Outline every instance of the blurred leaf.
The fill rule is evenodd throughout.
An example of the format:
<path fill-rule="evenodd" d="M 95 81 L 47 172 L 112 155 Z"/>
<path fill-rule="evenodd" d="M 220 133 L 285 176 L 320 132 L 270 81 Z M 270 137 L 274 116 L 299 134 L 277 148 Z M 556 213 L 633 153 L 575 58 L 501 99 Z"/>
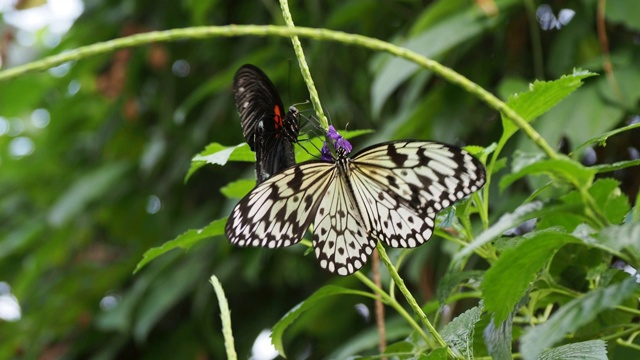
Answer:
<path fill-rule="evenodd" d="M 211 143 L 206 147 L 204 151 L 193 157 L 191 161 L 191 166 L 184 180 L 187 181 L 193 173 L 206 164 L 224 165 L 229 161 L 236 161 L 255 162 L 255 154 L 250 149 L 246 143 L 242 143 L 235 146 L 226 147 L 218 143 Z"/>
<path fill-rule="evenodd" d="M 448 355 L 446 349 L 444 348 L 437 348 L 430 352 L 427 356 L 423 358 L 419 358 L 419 360 L 444 360 L 448 359 Z"/>
<path fill-rule="evenodd" d="M 432 59 L 437 59 L 451 49 L 469 40 L 491 25 L 485 14 L 478 7 L 463 7 L 459 13 L 451 13 L 449 17 L 439 21 L 430 28 L 399 45 Z M 419 69 L 418 65 L 407 60 L 398 58 L 391 58 L 376 75 L 371 89 L 372 105 L 372 110 L 374 114 L 378 113 L 390 95 L 408 78 Z M 501 13 L 518 2 L 514 0 L 498 2 Z"/>
<path fill-rule="evenodd" d="M 312 307 L 318 302 L 330 296 L 347 294 L 352 295 L 360 295 L 370 297 L 371 294 L 359 291 L 332 285 L 328 285 L 319 289 L 304 301 L 297 305 L 286 314 L 273 326 L 271 336 L 273 345 L 281 356 L 285 357 L 285 354 L 282 339 L 284 332 L 303 312 Z"/>
<path fill-rule="evenodd" d="M 136 309 L 135 320 L 133 327 L 133 336 L 136 341 L 144 342 L 154 326 L 166 313 L 173 306 L 184 297 L 186 293 L 192 290 L 199 278 L 192 275 L 201 273 L 207 265 L 205 261 L 190 261 L 188 262 L 183 262 L 178 265 L 174 263 L 170 272 L 164 273 L 162 277 L 156 279 L 149 289 L 148 292 Z"/>
<path fill-rule="evenodd" d="M 483 295 L 485 310 L 494 313 L 494 322 L 499 323 L 505 320 L 518 302 L 522 298 L 537 276 L 540 270 L 551 259 L 554 252 L 565 244 L 577 241 L 573 236 L 549 229 L 544 231 L 528 234 L 516 247 L 506 249 L 485 275 L 481 287 Z"/>
<path fill-rule="evenodd" d="M 157 257 L 175 248 L 181 248 L 186 251 L 201 240 L 207 238 L 224 234 L 224 228 L 227 218 L 223 219 L 219 219 L 212 222 L 204 228 L 197 230 L 189 230 L 172 240 L 165 242 L 162 246 L 151 248 L 144 253 L 143 258 L 137 265 L 134 274 L 144 267 L 148 263 Z"/>
<path fill-rule="evenodd" d="M 607 1 L 606 6 L 605 15 L 608 21 L 615 23 L 622 23 L 626 26 L 636 31 L 640 31 L 640 21 L 636 15 L 640 13 L 640 3 L 636 1 Z"/>
<path fill-rule="evenodd" d="M 559 308 L 546 322 L 528 330 L 522 338 L 521 343 L 521 353 L 525 360 L 535 360 L 544 350 L 549 348 L 564 338 L 566 334 L 573 332 L 595 319 L 602 311 L 614 308 L 625 300 L 631 297 L 640 288 L 633 278 L 628 278 L 622 282 L 614 284 L 604 288 L 599 288 L 589 292 L 584 295 L 573 300 Z"/>
<path fill-rule="evenodd" d="M 83 176 L 74 182 L 60 198 L 56 202 L 50 210 L 48 216 L 48 222 L 54 226 L 60 226 L 62 225 L 85 210 L 89 203 L 99 198 L 108 196 L 107 194 L 111 187 L 118 183 L 124 175 L 130 168 L 130 163 L 124 161 L 109 164 L 95 170 Z"/>
<path fill-rule="evenodd" d="M 635 160 L 622 161 L 609 164 L 605 164 L 597 165 L 589 167 L 589 168 L 594 170 L 598 173 L 615 172 L 613 171 L 621 170 L 627 168 L 636 166 L 640 166 L 640 158 Z"/>
<path fill-rule="evenodd" d="M 545 351 L 541 354 L 538 360 L 553 360 L 557 359 L 570 360 L 608 360 L 606 343 L 602 340 L 590 340 L 592 341 L 587 341 L 569 344 Z"/>
<path fill-rule="evenodd" d="M 466 358 L 473 358 L 473 347 L 474 325 L 479 319 L 482 312 L 482 307 L 476 306 L 459 315 L 455 318 L 442 329 L 440 333 L 444 341 L 451 347 L 455 349 Z"/>
<path fill-rule="evenodd" d="M 579 163 L 573 160 L 566 158 L 559 158 L 540 161 L 534 163 L 526 166 L 517 172 L 504 176 L 500 182 L 500 189 L 503 190 L 517 180 L 527 175 L 533 175 L 546 174 L 553 177 L 556 182 L 566 182 L 578 188 L 585 188 L 590 186 L 596 172 L 592 169 L 584 167 Z"/>
<path fill-rule="evenodd" d="M 580 70 L 574 70 L 574 73 L 570 75 L 563 75 L 560 79 L 552 81 L 535 81 L 527 92 L 511 95 L 506 103 L 526 121 L 530 121 L 538 117 L 546 112 L 562 100 L 579 88 L 583 83 L 583 79 L 597 74 Z M 505 141 L 513 135 L 518 129 L 516 125 L 502 114 L 503 132 L 501 142 Z"/>
<path fill-rule="evenodd" d="M 256 186 L 256 180 L 251 178 L 249 179 L 242 179 L 234 181 L 221 188 L 220 190 L 227 198 L 232 199 L 241 199 L 250 191 Z"/>

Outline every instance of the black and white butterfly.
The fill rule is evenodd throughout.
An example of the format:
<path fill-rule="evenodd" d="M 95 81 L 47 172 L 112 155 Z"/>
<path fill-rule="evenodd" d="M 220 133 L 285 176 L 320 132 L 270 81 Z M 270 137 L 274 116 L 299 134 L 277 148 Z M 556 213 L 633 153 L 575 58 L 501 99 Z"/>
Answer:
<path fill-rule="evenodd" d="M 297 142 L 299 132 L 298 119 L 298 110 L 292 105 L 285 114 L 282 101 L 274 85 L 264 72 L 255 66 L 246 63 L 235 73 L 233 88 L 236 106 L 240 115 L 243 134 L 252 151 L 256 152 L 256 176 L 258 184 L 275 174 L 295 164 L 294 147 L 293 143 Z"/>
<path fill-rule="evenodd" d="M 379 240 L 392 247 L 413 248 L 425 243 L 432 235 L 437 212 L 481 188 L 485 182 L 485 170 L 481 163 L 466 151 L 447 144 L 423 141 L 396 141 L 373 145 L 348 158 L 351 145 L 330 127 L 328 137 L 335 142 L 335 155 L 330 157 L 330 161 L 314 160 L 291 167 L 273 176 L 256 187 L 237 204 L 230 215 L 225 230 L 227 236 L 233 244 L 241 246 L 259 246 L 273 248 L 293 245 L 301 240 L 310 225 L 314 223 L 313 238 L 314 251 L 321 267 L 339 275 L 350 275 L 363 266 Z M 323 158 L 330 154 L 325 142 Z"/>

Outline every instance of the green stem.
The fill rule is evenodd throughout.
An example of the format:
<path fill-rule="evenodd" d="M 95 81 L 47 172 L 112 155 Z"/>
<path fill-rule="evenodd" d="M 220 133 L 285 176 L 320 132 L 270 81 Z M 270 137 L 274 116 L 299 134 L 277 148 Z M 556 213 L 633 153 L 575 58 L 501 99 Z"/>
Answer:
<path fill-rule="evenodd" d="M 310 95 L 311 101 L 313 105 L 320 122 L 320 126 L 324 128 L 326 132 L 328 129 L 328 121 L 323 111 L 317 91 L 312 77 L 298 36 L 292 34 L 291 39 L 293 46 L 300 68 L 303 78 L 307 86 Z M 280 3 L 284 20 L 288 27 L 292 29 L 296 29 L 288 6 L 288 0 L 280 0 Z"/>
<path fill-rule="evenodd" d="M 5 70 L 0 72 L 0 82 L 28 72 L 42 71 L 69 61 L 79 60 L 87 57 L 114 51 L 118 49 L 158 42 L 163 42 L 187 39 L 202 39 L 216 37 L 233 37 L 250 35 L 259 36 L 278 36 L 285 37 L 298 36 L 311 38 L 315 40 L 334 41 L 356 46 L 360 46 L 373 50 L 386 52 L 413 62 L 426 69 L 433 71 L 448 81 L 461 87 L 507 117 L 519 128 L 540 148 L 552 159 L 558 158 L 557 154 L 531 125 L 497 97 L 465 77 L 446 67 L 411 50 L 380 40 L 360 35 L 322 29 L 299 27 L 294 28 L 268 25 L 264 26 L 248 25 L 229 25 L 221 26 L 195 27 L 143 33 L 82 47 L 37 61 Z"/>
<path fill-rule="evenodd" d="M 385 263 L 392 278 L 414 312 L 420 319 L 440 346 L 446 348 L 448 356 L 454 358 L 458 358 L 458 357 L 447 344 L 430 322 L 423 310 L 417 303 L 415 299 L 407 288 L 403 280 L 399 275 L 389 258 L 381 242 L 377 242 L 377 247 L 381 260 Z"/>
<path fill-rule="evenodd" d="M 386 304 L 394 308 L 425 341 L 431 348 L 435 348 L 435 345 L 432 340 L 423 330 L 415 320 L 411 316 L 396 300 L 392 298 L 382 289 L 375 285 L 370 279 L 360 272 L 356 272 L 354 275 L 362 282 L 376 293 L 380 295 L 381 300 Z"/>

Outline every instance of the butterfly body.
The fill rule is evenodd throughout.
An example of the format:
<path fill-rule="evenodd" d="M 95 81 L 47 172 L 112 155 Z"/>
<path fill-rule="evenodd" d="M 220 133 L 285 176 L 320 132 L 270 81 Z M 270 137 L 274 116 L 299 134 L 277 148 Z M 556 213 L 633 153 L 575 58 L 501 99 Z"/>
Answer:
<path fill-rule="evenodd" d="M 339 275 L 348 275 L 363 267 L 379 240 L 392 247 L 412 248 L 421 245 L 432 236 L 437 212 L 481 187 L 486 179 L 484 169 L 479 161 L 465 151 L 449 145 L 434 142 L 416 141 L 397 141 L 370 146 L 350 158 L 342 147 L 337 147 L 336 156 L 330 161 L 309 161 L 289 168 L 260 184 L 235 206 L 224 230 L 232 243 L 241 246 L 262 246 L 272 248 L 291 245 L 300 241 L 311 224 L 314 224 L 312 239 L 315 253 L 321 267 Z"/>
<path fill-rule="evenodd" d="M 293 143 L 297 142 L 299 130 L 298 123 L 298 110 L 292 105 L 286 113 L 281 99 L 274 85 L 264 72 L 252 65 L 248 64 L 242 66 L 235 74 L 233 87 L 236 106 L 240 115 L 244 138 L 256 155 L 256 171 L 257 183 L 261 183 L 274 174 L 295 164 L 294 148 Z"/>

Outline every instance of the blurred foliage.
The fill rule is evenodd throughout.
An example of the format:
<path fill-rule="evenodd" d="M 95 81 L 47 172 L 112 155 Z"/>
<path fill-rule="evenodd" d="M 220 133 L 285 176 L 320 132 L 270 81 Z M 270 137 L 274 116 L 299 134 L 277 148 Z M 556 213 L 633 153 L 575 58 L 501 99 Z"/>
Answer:
<path fill-rule="evenodd" d="M 223 235 L 169 246 L 190 249 L 169 251 L 133 274 L 144 253 L 190 230 L 210 226 L 207 235 L 219 234 L 214 220 L 225 217 L 237 200 L 227 198 L 219 191 L 232 181 L 253 176 L 251 163 L 202 166 L 184 182 L 192 157 L 213 142 L 231 147 L 243 141 L 231 91 L 232 75 L 244 62 L 259 65 L 277 84 L 286 106 L 309 99 L 288 39 L 247 37 L 172 42 L 122 50 L 7 81 L 0 85 L 0 281 L 6 282 L 21 305 L 22 318 L 15 322 L 0 321 L 0 358 L 223 358 L 225 354 L 217 303 L 208 279 L 214 273 L 223 285 L 231 310 L 232 326 L 239 358 L 247 358 L 257 334 L 274 326 L 283 315 L 326 284 L 366 291 L 356 277 L 338 277 L 322 272 L 303 246 L 274 250 L 232 248 Z M 637 192 L 640 185 L 638 166 L 620 166 L 615 172 L 575 174 L 559 162 L 535 163 L 541 158 L 531 141 L 519 133 L 505 147 L 494 170 L 489 209 L 491 226 L 481 233 L 483 255 L 465 259 L 468 277 L 447 270 L 460 247 L 442 230 L 428 244 L 410 252 L 400 272 L 431 318 L 438 314 L 438 327 L 451 345 L 466 344 L 465 354 L 507 356 L 511 343 L 532 325 L 547 320 L 551 311 L 560 308 L 544 327 L 558 326 L 544 338 L 542 325 L 525 334 L 523 348 L 541 351 L 548 346 L 565 344 L 540 355 L 549 358 L 583 352 L 600 359 L 606 343 L 610 358 L 637 357 L 638 342 L 624 337 L 639 332 L 637 303 L 628 296 L 637 290 L 616 267 L 639 266 Z M 600 19 L 597 0 L 551 1 L 554 12 L 566 7 L 575 10 L 576 16 L 561 29 L 541 30 L 534 11 L 542 2 L 506 0 L 375 1 L 371 0 L 323 1 L 306 0 L 290 4 L 296 25 L 347 31 L 400 44 L 441 62 L 506 100 L 535 80 L 555 79 L 580 67 L 600 74 L 532 123 L 546 140 L 566 154 L 607 131 L 639 121 L 640 26 L 636 2 L 608 1 Z M 352 46 L 301 39 L 324 107 L 337 129 L 375 129 L 374 133 L 353 140 L 356 149 L 377 141 L 405 138 L 429 139 L 488 147 L 503 135 L 500 115 L 466 92 L 405 61 Z M 172 2 L 87 0 L 83 13 L 59 42 L 48 48 L 43 29 L 32 44 L 20 49 L 21 31 L 2 21 L 1 55 L 4 66 L 135 33 L 202 25 L 251 24 L 283 24 L 277 1 L 194 1 Z M 374 310 L 371 298 L 340 295 L 325 298 L 309 307 L 287 330 L 283 343 L 290 358 L 338 358 L 378 354 L 375 322 L 356 311 L 356 303 Z M 630 128 L 601 142 L 594 141 L 564 161 L 574 168 L 638 159 L 640 129 Z M 427 351 L 399 316 L 389 308 L 386 321 L 390 352 L 407 353 Z M 584 193 L 590 194 L 603 217 L 595 224 L 584 210 Z M 495 324 L 487 310 L 480 314 L 478 293 L 459 289 L 485 290 L 483 306 L 507 322 Z M 535 231 L 527 235 L 519 230 L 538 217 Z M 508 276 L 531 255 L 524 274 Z M 438 311 L 436 293 L 449 304 L 443 313 Z M 532 210 L 522 211 L 524 200 L 537 198 Z M 510 174 L 511 185 L 499 190 L 500 178 Z M 297 105 L 307 117 L 313 115 L 309 105 Z M 435 349 L 429 356 L 443 359 L 447 354 Z M 480 234 L 481 222 L 474 215 L 473 226 Z M 573 187 L 562 180 L 575 175 Z M 389 251 L 395 261 L 402 251 Z M 573 340 L 559 341 L 568 333 Z"/>

